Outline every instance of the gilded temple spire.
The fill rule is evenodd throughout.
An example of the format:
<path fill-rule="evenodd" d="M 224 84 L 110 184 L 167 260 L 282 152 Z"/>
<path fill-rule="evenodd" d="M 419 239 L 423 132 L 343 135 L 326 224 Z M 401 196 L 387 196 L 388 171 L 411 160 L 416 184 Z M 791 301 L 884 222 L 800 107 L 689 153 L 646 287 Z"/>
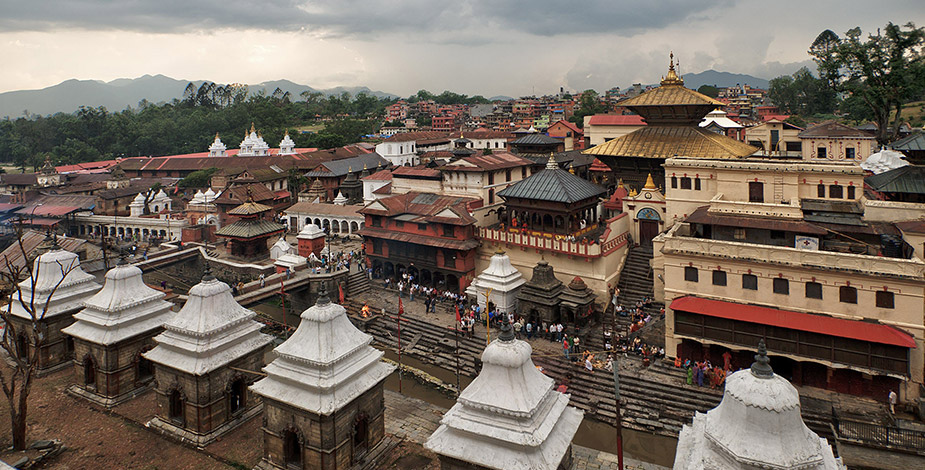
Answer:
<path fill-rule="evenodd" d="M 684 83 L 682 78 L 678 75 L 675 69 L 675 63 L 672 50 L 670 54 L 670 60 L 669 69 L 667 74 L 661 81 L 661 86 L 670 86 L 672 85 L 683 86 Z"/>

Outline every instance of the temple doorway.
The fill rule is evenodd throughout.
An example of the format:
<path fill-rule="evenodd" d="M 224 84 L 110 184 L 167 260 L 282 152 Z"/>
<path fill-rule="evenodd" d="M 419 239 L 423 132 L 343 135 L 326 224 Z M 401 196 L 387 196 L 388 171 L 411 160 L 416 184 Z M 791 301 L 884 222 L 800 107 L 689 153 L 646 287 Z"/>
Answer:
<path fill-rule="evenodd" d="M 91 356 L 87 356 L 84 360 L 84 381 L 85 385 L 89 388 L 94 388 L 96 385 L 96 370 L 93 358 Z"/>
<path fill-rule="evenodd" d="M 234 414 L 244 409 L 246 404 L 245 402 L 246 398 L 246 383 L 243 378 L 239 378 L 231 383 L 229 400 L 231 413 Z"/>
<path fill-rule="evenodd" d="M 168 405 L 168 416 L 171 421 L 182 424 L 183 420 L 183 401 L 180 393 L 176 388 L 169 394 Z"/>
<path fill-rule="evenodd" d="M 354 449 L 354 460 L 357 460 L 367 453 L 368 447 L 368 417 L 362 412 L 355 420 L 354 425 L 353 447 Z"/>
<path fill-rule="evenodd" d="M 297 469 L 302 469 L 302 455 L 300 446 L 298 436 L 294 431 L 290 430 L 283 431 L 283 457 L 286 468 Z"/>
<path fill-rule="evenodd" d="M 654 220 L 638 220 L 639 228 L 639 242 L 641 246 L 648 247 L 652 246 L 652 239 L 658 235 L 659 231 L 659 222 Z"/>

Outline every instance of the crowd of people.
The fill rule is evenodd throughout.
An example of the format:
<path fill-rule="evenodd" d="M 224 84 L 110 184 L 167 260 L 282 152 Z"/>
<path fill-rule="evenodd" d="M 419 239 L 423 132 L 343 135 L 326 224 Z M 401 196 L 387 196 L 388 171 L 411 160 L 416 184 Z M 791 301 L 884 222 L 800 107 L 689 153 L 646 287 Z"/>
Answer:
<path fill-rule="evenodd" d="M 711 389 L 722 388 L 724 384 L 726 376 L 732 371 L 732 354 L 727 350 L 722 356 L 724 361 L 722 368 L 717 365 L 712 364 L 709 359 L 698 361 L 694 361 L 687 359 L 676 358 L 674 363 L 675 367 L 686 369 L 687 377 L 686 381 L 688 385 L 709 386 Z"/>

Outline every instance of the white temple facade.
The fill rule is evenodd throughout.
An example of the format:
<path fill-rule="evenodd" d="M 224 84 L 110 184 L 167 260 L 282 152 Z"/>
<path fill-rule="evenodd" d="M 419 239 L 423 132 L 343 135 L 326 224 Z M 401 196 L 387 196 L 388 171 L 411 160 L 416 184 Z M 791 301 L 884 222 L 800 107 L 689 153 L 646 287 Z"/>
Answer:
<path fill-rule="evenodd" d="M 220 140 L 218 132 L 217 134 L 216 132 L 215 139 L 209 148 L 209 157 L 226 157 L 226 145 Z"/>
<path fill-rule="evenodd" d="M 61 331 L 74 338 L 76 383 L 67 390 L 104 406 L 112 406 L 133 397 L 134 393 L 150 384 L 153 378 L 153 368 L 140 354 L 154 346 L 153 337 L 163 330 L 163 325 L 175 314 L 170 310 L 173 304 L 164 300 L 164 293 L 149 287 L 144 283 L 140 269 L 125 262 L 123 257 L 119 265 L 107 272 L 103 289 L 84 302 L 85 308 L 74 316 L 76 322 Z"/>
<path fill-rule="evenodd" d="M 482 355 L 482 371 L 460 395 L 456 403 L 444 416 L 438 428 L 424 444 L 426 448 L 440 455 L 442 470 L 483 469 L 510 470 L 563 470 L 572 468 L 571 442 L 583 418 L 583 412 L 568 405 L 569 396 L 555 391 L 554 381 L 536 368 L 531 358 L 532 349 L 529 343 L 515 339 L 510 324 L 505 320 L 500 336 L 489 344 Z"/>
<path fill-rule="evenodd" d="M 343 206 L 347 204 L 348 200 L 344 195 L 343 192 L 339 191 L 338 194 L 332 202 L 335 205 Z"/>
<path fill-rule="evenodd" d="M 145 197 L 143 193 L 138 193 L 129 205 L 130 213 L 130 217 L 139 217 L 144 215 Z"/>
<path fill-rule="evenodd" d="M 288 254 L 296 254 L 297 252 L 296 248 L 289 244 L 286 240 L 284 236 L 281 236 L 277 242 L 272 245 L 270 249 L 270 259 L 275 260 L 279 259 L 282 256 Z"/>
<path fill-rule="evenodd" d="M 509 256 L 499 248 L 491 258 L 487 269 L 477 276 L 465 291 L 471 298 L 477 298 L 478 305 L 485 311 L 489 300 L 499 312 L 505 313 L 515 311 L 517 306 L 517 295 L 521 286 L 527 282 L 521 273 L 512 266 Z M 490 299 L 486 298 L 490 291 Z"/>
<path fill-rule="evenodd" d="M 740 470 L 842 470 L 846 468 L 840 459 L 836 458 L 830 445 L 806 426 L 802 419 L 798 392 L 787 380 L 774 373 L 769 364 L 763 339 L 759 344 L 756 361 L 749 370 L 742 370 L 727 376 L 723 401 L 715 408 L 705 413 L 696 413 L 691 424 L 683 427 L 680 433 L 673 470 L 702 470 L 717 469 Z"/>
<path fill-rule="evenodd" d="M 229 285 L 218 280 L 207 271 L 201 282 L 190 289 L 188 299 L 182 308 L 165 326 L 165 331 L 154 339 L 158 346 L 143 355 L 155 364 L 158 413 L 149 423 L 151 427 L 189 440 L 202 447 L 260 412 L 259 402 L 249 394 L 247 388 L 254 380 L 254 375 L 240 372 L 260 370 L 264 364 L 264 356 L 272 340 L 272 336 L 259 332 L 263 325 L 254 320 L 257 314 L 234 301 Z"/>
<path fill-rule="evenodd" d="M 270 147 L 262 137 L 255 129 L 253 123 L 249 133 L 245 133 L 245 137 L 240 144 L 237 156 L 269 156 Z"/>
<path fill-rule="evenodd" d="M 36 258 L 33 264 L 32 276 L 19 283 L 20 292 L 13 295 L 10 307 L 11 327 L 6 334 L 15 334 L 16 349 L 21 357 L 29 358 L 33 356 L 35 345 L 32 340 L 31 330 L 34 316 L 37 320 L 39 331 L 45 335 L 37 355 L 38 369 L 43 371 L 63 365 L 73 356 L 73 346 L 70 340 L 61 330 L 73 323 L 73 314 L 83 307 L 83 302 L 95 294 L 101 287 L 96 281 L 94 276 L 85 272 L 80 268 L 77 254 L 61 249 L 56 242 L 49 251 Z"/>
<path fill-rule="evenodd" d="M 274 350 L 275 359 L 263 369 L 268 375 L 250 388 L 263 398 L 265 404 L 264 437 L 264 458 L 256 468 L 306 468 L 305 464 L 324 460 L 333 463 L 325 468 L 337 470 L 352 467 L 382 440 L 384 433 L 384 409 L 383 382 L 396 368 L 381 361 L 384 352 L 371 347 L 372 337 L 359 331 L 350 321 L 343 306 L 331 302 L 326 293 L 322 290 L 316 304 L 303 312 L 299 326 L 290 338 Z M 339 423 L 346 423 L 353 428 L 345 433 Z"/>
<path fill-rule="evenodd" d="M 296 154 L 295 148 L 295 144 L 289 135 L 287 130 L 284 136 L 279 145 L 279 155 L 291 155 Z"/>

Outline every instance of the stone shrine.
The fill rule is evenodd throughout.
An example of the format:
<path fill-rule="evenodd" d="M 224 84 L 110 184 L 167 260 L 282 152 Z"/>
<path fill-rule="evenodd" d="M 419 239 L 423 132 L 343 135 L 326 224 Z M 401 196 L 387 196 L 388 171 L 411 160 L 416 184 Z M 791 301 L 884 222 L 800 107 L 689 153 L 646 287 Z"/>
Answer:
<path fill-rule="evenodd" d="M 504 313 L 515 311 L 517 304 L 517 296 L 521 287 L 526 281 L 518 270 L 512 266 L 509 257 L 500 247 L 491 258 L 489 267 L 473 280 L 472 284 L 466 289 L 466 293 L 473 298 L 477 298 L 478 304 L 484 311 L 489 305 L 499 312 Z M 491 299 L 485 298 L 490 293 Z"/>
<path fill-rule="evenodd" d="M 594 303 L 596 296 L 591 289 L 589 289 L 581 277 L 576 276 L 561 293 L 559 297 L 561 301 L 560 306 L 560 313 L 565 322 L 581 327 L 586 325 L 592 317 L 594 312 Z"/>
<path fill-rule="evenodd" d="M 534 267 L 532 279 L 521 287 L 517 296 L 519 312 L 534 324 L 539 321 L 556 322 L 560 321 L 559 295 L 564 289 L 563 283 L 556 278 L 553 268 L 547 261 L 542 260 Z"/>
<path fill-rule="evenodd" d="M 12 295 L 10 310 L 10 324 L 6 333 L 12 336 L 19 356 L 29 361 L 33 355 L 35 347 L 30 331 L 35 317 L 39 334 L 43 337 L 37 356 L 37 369 L 42 372 L 64 365 L 73 357 L 73 340 L 60 331 L 74 322 L 73 314 L 83 308 L 83 302 L 97 292 L 100 288 L 93 275 L 86 273 L 80 268 L 77 254 L 63 250 L 55 239 L 50 250 L 35 259 L 30 277 L 19 283 L 20 292 Z"/>
<path fill-rule="evenodd" d="M 154 346 L 154 336 L 163 331 L 163 325 L 175 314 L 171 310 L 172 304 L 164 300 L 164 293 L 149 287 L 144 283 L 141 269 L 127 263 L 124 255 L 117 266 L 107 272 L 103 288 L 95 295 L 84 302 L 85 308 L 74 316 L 76 322 L 61 331 L 73 337 L 75 348 L 74 366 L 77 383 L 68 388 L 68 392 L 87 399 L 102 406 L 111 407 L 134 397 L 138 391 L 149 386 L 154 377 L 153 365 L 140 354 Z"/>
<path fill-rule="evenodd" d="M 298 250 L 298 255 L 307 258 L 311 258 L 312 253 L 316 257 L 320 257 L 321 253 L 325 246 L 325 236 L 324 231 L 314 224 L 306 224 L 297 236 Z"/>
<path fill-rule="evenodd" d="M 158 408 L 156 417 L 149 422 L 149 426 L 202 447 L 259 413 L 261 408 L 257 399 L 248 392 L 248 387 L 258 375 L 242 371 L 258 371 L 264 366 L 264 357 L 272 340 L 271 336 L 260 332 L 262 324 L 254 320 L 256 313 L 239 305 L 234 299 L 227 284 L 218 280 L 207 270 L 201 282 L 190 289 L 188 299 L 182 308 L 165 326 L 165 331 L 154 339 L 158 346 L 143 355 L 155 364 L 156 388 Z"/>
<path fill-rule="evenodd" d="M 755 361 L 749 370 L 741 370 L 728 376 L 722 401 L 716 408 L 705 413 L 696 413 L 691 424 L 683 427 L 680 433 L 673 470 L 727 469 L 732 470 L 845 470 L 841 460 L 835 457 L 830 445 L 806 426 L 801 415 L 799 395 L 795 387 L 771 369 L 764 342 L 760 340 Z"/>
<path fill-rule="evenodd" d="M 370 346 L 373 337 L 359 331 L 348 319 L 345 308 L 330 301 L 323 289 L 315 305 L 304 311 L 298 328 L 289 339 L 274 350 L 276 358 L 263 369 L 268 375 L 253 385 L 250 390 L 263 398 L 265 405 L 263 434 L 264 456 L 256 469 L 307 469 L 332 470 L 349 469 L 375 453 L 384 436 L 384 406 L 383 382 L 396 368 L 380 360 L 384 353 Z"/>
<path fill-rule="evenodd" d="M 555 391 L 553 380 L 538 370 L 531 359 L 532 349 L 528 342 L 515 339 L 510 322 L 504 321 L 500 336 L 487 346 L 482 355 L 483 366 L 481 372 L 459 396 L 457 402 L 444 416 L 438 428 L 425 443 L 424 447 L 440 455 L 442 470 L 564 470 L 572 468 L 571 442 L 583 418 L 583 412 L 568 405 L 569 396 Z"/>

